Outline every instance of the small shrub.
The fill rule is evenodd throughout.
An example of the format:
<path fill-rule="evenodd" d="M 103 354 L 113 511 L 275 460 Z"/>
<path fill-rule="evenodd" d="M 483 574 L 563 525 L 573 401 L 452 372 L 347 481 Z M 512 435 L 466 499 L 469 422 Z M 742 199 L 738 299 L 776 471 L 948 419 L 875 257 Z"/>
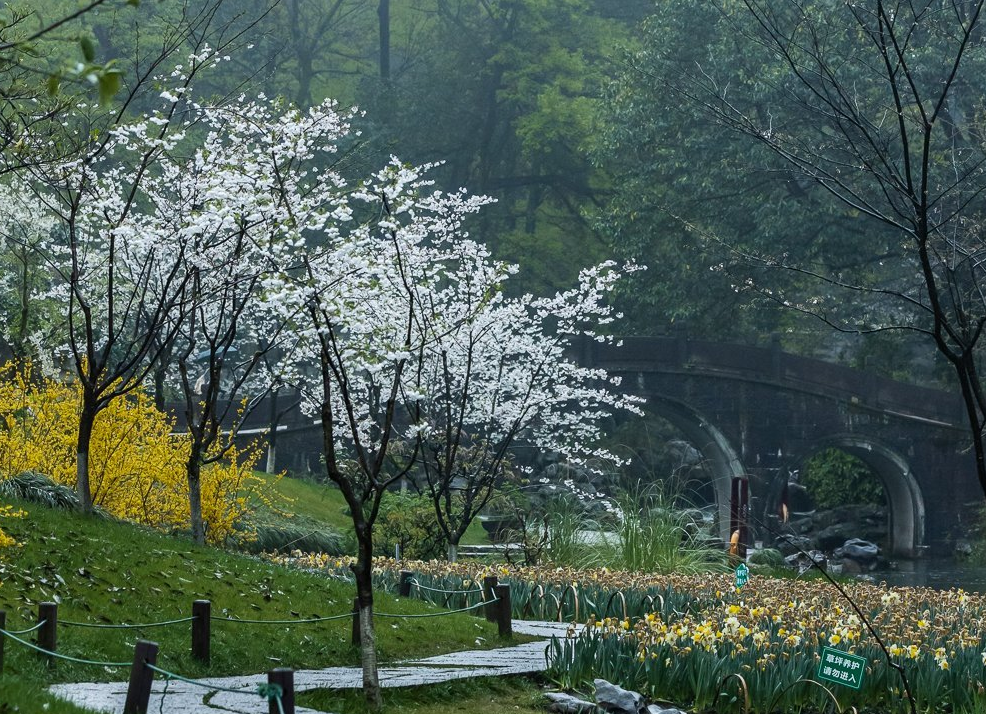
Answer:
<path fill-rule="evenodd" d="M 260 522 L 252 523 L 246 536 L 236 540 L 236 548 L 251 553 L 288 553 L 292 551 L 300 551 L 304 553 L 324 553 L 331 556 L 339 556 L 354 552 L 347 548 L 346 538 L 337 531 L 327 529 L 324 524 L 298 517 L 284 518 L 271 516 Z"/>
<path fill-rule="evenodd" d="M 619 547 L 616 555 L 618 567 L 631 572 L 694 573 L 722 569 L 725 563 L 725 555 L 722 550 L 711 546 L 709 542 L 695 526 L 689 515 L 679 507 L 673 494 L 667 494 L 659 483 L 627 491 L 617 502 L 621 517 L 618 533 Z"/>
<path fill-rule="evenodd" d="M 409 493 L 386 493 L 382 503 L 375 536 L 385 554 L 393 554 L 395 546 L 400 546 L 401 558 L 410 558 L 426 560 L 445 557 L 447 545 L 446 540 L 437 523 L 433 504 L 429 498 Z"/>
<path fill-rule="evenodd" d="M 31 471 L 25 471 L 11 478 L 0 480 L 0 496 L 8 498 L 15 498 L 43 505 L 50 508 L 67 509 L 73 509 L 79 507 L 79 499 L 75 491 L 68 487 L 57 483 L 47 476 L 43 474 Z"/>

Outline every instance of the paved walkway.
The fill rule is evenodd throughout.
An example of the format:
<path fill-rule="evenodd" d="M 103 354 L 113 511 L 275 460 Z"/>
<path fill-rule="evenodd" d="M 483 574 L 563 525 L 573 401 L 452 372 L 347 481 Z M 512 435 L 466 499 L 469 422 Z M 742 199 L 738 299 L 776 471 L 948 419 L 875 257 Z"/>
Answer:
<path fill-rule="evenodd" d="M 480 650 L 452 653 L 380 668 L 379 673 L 382 687 L 401 687 L 436 683 L 462 678 L 534 673 L 546 669 L 545 655 L 546 643 L 540 640 L 519 645 L 489 650 Z M 267 682 L 266 674 L 195 680 L 203 686 L 177 681 L 166 682 L 159 676 L 155 679 L 148 711 L 172 714 L 216 714 L 220 712 L 231 712 L 235 714 L 268 714 L 268 703 L 256 694 L 257 685 Z M 57 696 L 96 711 L 118 714 L 123 710 L 127 686 L 126 682 L 106 683 L 77 683 L 54 685 L 49 690 Z M 362 686 L 362 669 L 353 667 L 335 667 L 321 670 L 299 670 L 294 673 L 295 692 L 323 688 L 358 688 Z M 569 625 L 549 622 L 513 621 L 513 632 L 547 638 L 553 635 L 564 636 Z M 316 710 L 296 706 L 298 714 L 317 714 Z M 208 687 L 220 687 L 224 689 L 243 689 L 242 693 L 217 691 Z"/>

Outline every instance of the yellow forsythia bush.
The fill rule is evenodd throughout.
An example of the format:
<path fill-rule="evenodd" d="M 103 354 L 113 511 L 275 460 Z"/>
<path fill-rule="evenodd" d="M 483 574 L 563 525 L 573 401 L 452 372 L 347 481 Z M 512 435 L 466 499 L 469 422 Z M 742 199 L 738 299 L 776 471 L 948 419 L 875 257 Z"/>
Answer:
<path fill-rule="evenodd" d="M 90 451 L 90 481 L 93 503 L 120 517 L 165 530 L 187 529 L 190 523 L 186 466 L 190 447 L 186 437 L 172 434 L 174 419 L 156 409 L 151 398 L 139 389 L 129 395 L 114 400 L 97 416 Z M 27 470 L 44 473 L 60 484 L 76 487 L 76 446 L 81 399 L 80 386 L 32 376 L 29 366 L 21 369 L 10 363 L 0 368 L 0 478 L 7 478 Z M 209 542 L 222 543 L 231 536 L 235 524 L 247 510 L 247 495 L 264 484 L 251 473 L 259 455 L 258 449 L 237 450 L 232 448 L 221 462 L 203 469 L 201 487 L 204 518 Z"/>
<path fill-rule="evenodd" d="M 18 510 L 9 505 L 0 505 L 0 519 L 7 518 L 18 518 L 26 515 L 24 511 Z M 16 545 L 16 541 L 7 534 L 0 527 L 0 551 L 10 547 Z"/>
<path fill-rule="evenodd" d="M 18 510 L 9 505 L 0 505 L 0 519 L 9 518 L 19 518 L 26 515 L 25 511 Z M 3 550 L 12 547 L 18 543 L 0 528 L 0 561 L 3 557 Z M 0 585 L 3 585 L 2 580 L 0 580 Z"/>

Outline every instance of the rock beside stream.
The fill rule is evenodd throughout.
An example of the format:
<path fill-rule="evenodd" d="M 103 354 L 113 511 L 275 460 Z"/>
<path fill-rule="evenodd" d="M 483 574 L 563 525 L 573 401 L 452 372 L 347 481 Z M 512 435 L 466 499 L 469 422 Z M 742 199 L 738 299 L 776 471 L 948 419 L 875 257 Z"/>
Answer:
<path fill-rule="evenodd" d="M 779 525 L 780 535 L 775 539 L 774 547 L 782 553 L 788 566 L 802 570 L 810 566 L 812 561 L 822 564 L 832 572 L 851 574 L 865 573 L 887 564 L 878 544 L 886 541 L 888 517 L 886 507 L 870 504 L 840 506 L 826 510 L 793 511 L 787 524 Z M 811 505 L 802 499 L 797 504 L 802 507 Z"/>
<path fill-rule="evenodd" d="M 594 683 L 595 687 L 595 701 L 590 701 L 562 692 L 549 692 L 544 695 L 551 703 L 547 710 L 558 714 L 688 714 L 683 710 L 678 708 L 657 703 L 648 703 L 642 694 L 623 688 L 602 679 L 596 679 Z"/>

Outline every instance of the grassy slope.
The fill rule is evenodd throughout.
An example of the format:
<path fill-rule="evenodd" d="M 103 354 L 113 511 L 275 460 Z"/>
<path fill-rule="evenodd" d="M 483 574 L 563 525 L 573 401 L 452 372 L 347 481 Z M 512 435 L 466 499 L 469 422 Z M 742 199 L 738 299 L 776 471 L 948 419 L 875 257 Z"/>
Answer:
<path fill-rule="evenodd" d="M 277 480 L 274 490 L 281 498 L 283 508 L 287 513 L 294 514 L 322 523 L 342 533 L 352 529 L 350 517 L 346 514 L 346 505 L 340 491 L 336 488 L 307 479 L 285 477 Z M 275 481 L 274 477 L 262 472 L 254 473 L 268 483 Z"/>
<path fill-rule="evenodd" d="M 21 543 L 0 566 L 0 609 L 7 610 L 7 629 L 16 630 L 33 625 L 40 601 L 58 601 L 60 620 L 114 623 L 152 622 L 188 616 L 193 599 L 211 599 L 214 615 L 270 620 L 328 616 L 350 611 L 354 593 L 350 583 L 278 567 L 260 560 L 206 548 L 131 525 L 89 518 L 32 504 L 19 504 L 30 513 L 26 519 L 5 522 L 5 529 Z M 130 661 L 137 637 L 160 642 L 159 666 L 184 675 L 193 676 L 263 672 L 273 666 L 309 668 L 358 663 L 358 651 L 349 645 L 351 620 L 326 623 L 273 626 L 212 622 L 212 664 L 206 668 L 189 658 L 189 623 L 143 631 L 59 627 L 59 652 L 100 661 Z M 378 620 L 378 645 L 382 662 L 476 647 L 477 637 L 483 637 L 490 647 L 499 644 L 495 628 L 478 617 L 459 615 L 439 619 Z M 48 670 L 35 655 L 14 642 L 7 642 L 4 673 L 0 678 L 0 711 L 43 712 L 43 686 L 48 682 L 127 678 L 127 669 L 112 670 L 63 662 Z M 378 612 L 425 613 L 435 609 L 423 603 L 379 594 L 375 604 Z M 68 711 L 60 703 L 56 711 Z"/>
<path fill-rule="evenodd" d="M 341 493 L 337 488 L 308 479 L 284 477 L 275 484 L 274 490 L 283 500 L 283 510 L 299 517 L 307 522 L 312 521 L 325 524 L 341 533 L 351 533 L 352 527 L 350 518 L 347 514 L 347 507 Z M 466 532 L 462 540 L 462 544 L 490 544 L 486 533 L 478 521 L 474 521 Z M 262 472 L 254 473 L 269 483 L 274 481 L 274 477 Z"/>

